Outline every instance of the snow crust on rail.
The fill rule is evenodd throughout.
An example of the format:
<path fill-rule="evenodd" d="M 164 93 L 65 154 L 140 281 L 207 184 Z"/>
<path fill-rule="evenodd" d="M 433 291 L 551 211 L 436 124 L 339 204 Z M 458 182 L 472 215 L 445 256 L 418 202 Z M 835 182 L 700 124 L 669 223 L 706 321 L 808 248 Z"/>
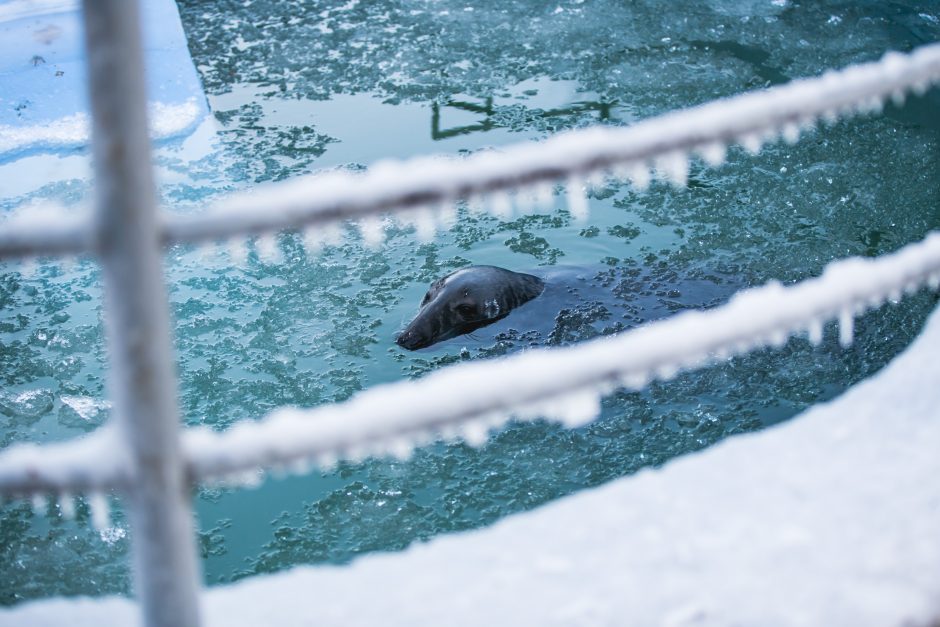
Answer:
<path fill-rule="evenodd" d="M 472 362 L 442 369 L 416 381 L 403 381 L 371 388 L 342 403 L 307 409 L 279 408 L 259 422 L 242 422 L 221 434 L 202 427 L 186 430 L 183 443 L 188 475 L 192 481 L 223 480 L 258 481 L 261 467 L 303 472 L 312 464 L 327 465 L 338 459 L 375 455 L 408 456 L 414 447 L 438 438 L 462 438 L 472 444 L 485 443 L 489 430 L 512 419 L 548 418 L 574 428 L 597 417 L 601 396 L 620 386 L 640 389 L 653 379 L 666 379 L 679 372 L 760 347 L 783 345 L 792 334 L 805 332 L 813 343 L 820 341 L 825 321 L 838 318 L 842 344 L 850 344 L 852 320 L 859 312 L 927 285 L 935 290 L 940 282 L 940 231 L 922 241 L 876 259 L 854 258 L 830 263 L 821 276 L 786 287 L 776 282 L 738 293 L 726 304 L 707 311 L 689 311 L 627 332 L 564 348 L 534 349 L 500 359 Z M 119 486 L 128 473 L 114 455 L 102 462 L 102 439 L 112 436 L 106 431 L 75 442 L 46 447 L 22 444 L 0 453 L 0 493 L 58 492 Z"/>
<path fill-rule="evenodd" d="M 250 192 L 231 195 L 198 215 L 164 215 L 161 237 L 165 243 L 216 240 L 287 229 L 309 229 L 346 219 L 366 219 L 385 212 L 435 212 L 460 198 L 506 195 L 510 191 L 567 180 L 571 210 L 583 217 L 586 210 L 580 179 L 606 171 L 629 178 L 641 187 L 649 181 L 651 167 L 663 172 L 678 185 L 685 183 L 691 154 L 700 154 L 710 165 L 722 163 L 728 144 L 739 143 L 756 154 L 765 142 L 781 137 L 792 142 L 819 120 L 879 110 L 888 97 L 900 104 L 910 90 L 920 93 L 940 80 L 940 44 L 931 44 L 906 55 L 889 51 L 881 60 L 763 90 L 721 100 L 652 118 L 624 128 L 598 127 L 561 133 L 543 142 L 527 142 L 458 159 L 428 156 L 402 161 L 389 160 L 376 163 L 363 174 L 336 171 L 260 186 Z M 0 229 L 0 257 L 31 254 L 88 252 L 90 222 L 69 228 L 69 236 L 60 232 L 50 239 L 40 224 L 32 224 L 27 216 Z M 502 209 L 505 199 L 493 203 L 493 210 Z"/>
<path fill-rule="evenodd" d="M 729 438 L 704 450 L 509 517 L 481 530 L 439 536 L 395 553 L 372 553 L 344 566 L 305 566 L 210 588 L 203 593 L 204 623 L 209 627 L 236 627 L 257 625 L 347 627 L 447 625 L 452 627 L 538 625 L 563 627 L 631 624 L 670 627 L 794 626 L 861 627 L 935 625 L 940 614 L 940 458 L 940 385 L 936 348 L 940 341 L 940 313 L 937 309 L 913 344 L 881 371 L 840 396 L 769 429 Z M 130 627 L 141 625 L 138 605 L 128 598 L 114 596 L 99 598 L 51 598 L 0 609 L 0 625 Z"/>

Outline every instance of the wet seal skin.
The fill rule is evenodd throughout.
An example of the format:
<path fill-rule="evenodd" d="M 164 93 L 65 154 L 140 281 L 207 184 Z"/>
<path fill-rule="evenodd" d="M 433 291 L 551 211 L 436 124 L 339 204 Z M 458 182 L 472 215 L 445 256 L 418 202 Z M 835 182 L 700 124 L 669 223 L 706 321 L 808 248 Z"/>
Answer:
<path fill-rule="evenodd" d="M 427 347 L 444 340 L 468 333 L 497 321 L 508 315 L 511 311 L 541 294 L 545 286 L 543 280 L 533 275 L 515 272 L 498 267 L 485 265 L 462 268 L 439 279 L 432 284 L 422 301 L 417 315 L 395 341 L 398 345 L 408 350 L 414 350 Z"/>

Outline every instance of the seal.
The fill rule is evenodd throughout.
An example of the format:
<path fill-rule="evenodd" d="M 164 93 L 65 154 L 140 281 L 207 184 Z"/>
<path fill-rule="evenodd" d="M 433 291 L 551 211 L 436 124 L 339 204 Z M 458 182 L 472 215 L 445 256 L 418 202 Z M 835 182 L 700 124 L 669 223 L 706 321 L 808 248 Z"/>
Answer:
<path fill-rule="evenodd" d="M 500 267 L 483 265 L 466 267 L 455 271 L 439 279 L 432 284 L 422 301 L 417 315 L 397 338 L 396 343 L 409 351 L 427 347 L 438 342 L 471 332 L 506 317 L 511 311 L 541 294 L 545 286 L 543 280 L 535 276 L 511 271 Z"/>

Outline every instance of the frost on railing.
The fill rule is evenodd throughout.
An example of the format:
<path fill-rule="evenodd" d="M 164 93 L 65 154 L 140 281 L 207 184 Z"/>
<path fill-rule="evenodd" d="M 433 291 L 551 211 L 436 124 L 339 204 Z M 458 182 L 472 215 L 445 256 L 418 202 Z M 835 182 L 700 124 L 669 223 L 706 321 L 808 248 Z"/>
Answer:
<path fill-rule="evenodd" d="M 878 111 L 889 97 L 900 104 L 909 90 L 920 93 L 940 79 L 940 43 L 920 48 L 911 54 L 888 53 L 880 61 L 710 103 L 646 120 L 625 128 L 594 128 L 561 133 L 543 142 L 527 142 L 495 151 L 484 151 L 462 159 L 422 157 L 404 161 L 378 162 L 363 174 L 335 171 L 265 186 L 226 198 L 199 216 L 164 216 L 160 237 L 164 243 L 214 241 L 291 229 L 305 230 L 305 242 L 313 249 L 333 233 L 328 226 L 340 220 L 357 219 L 366 242 L 382 241 L 382 229 L 376 218 L 383 212 L 397 212 L 417 223 L 418 231 L 427 236 L 453 212 L 453 202 L 458 199 L 479 200 L 493 212 L 503 216 L 551 201 L 555 182 L 566 182 L 569 207 L 574 217 L 586 217 L 588 208 L 584 192 L 585 182 L 607 174 L 628 179 L 641 188 L 650 182 L 653 169 L 678 184 L 685 184 L 691 155 L 696 154 L 713 166 L 723 162 L 728 144 L 738 143 L 756 154 L 764 143 L 781 137 L 791 143 L 821 119 Z M 64 225 L 52 231 L 27 220 L 5 225 L 0 233 L 0 257 L 54 253 L 80 253 L 95 248 L 90 223 Z"/>
<path fill-rule="evenodd" d="M 419 380 L 389 384 L 361 392 L 346 402 L 308 410 L 278 409 L 259 422 L 243 422 L 220 434 L 205 428 L 190 429 L 183 435 L 184 456 L 190 480 L 258 481 L 260 468 L 303 471 L 313 464 L 325 466 L 338 459 L 378 455 L 408 456 L 414 447 L 433 440 L 461 438 L 471 444 L 485 443 L 489 430 L 512 419 L 548 418 L 576 428 L 598 415 L 601 396 L 620 386 L 638 389 L 654 379 L 667 379 L 682 371 L 761 347 L 782 345 L 794 334 L 805 333 L 813 344 L 821 342 L 825 321 L 839 319 L 841 344 L 851 343 L 853 318 L 866 309 L 926 286 L 936 289 L 940 283 L 940 231 L 897 252 L 874 259 L 854 258 L 831 263 L 821 276 L 787 287 L 774 283 L 736 294 L 727 304 L 707 311 L 691 311 L 620 334 L 565 348 L 531 350 L 509 357 L 448 367 Z M 0 493 L 15 495 L 41 491 L 56 493 L 123 487 L 128 481 L 127 468 L 115 450 L 105 456 L 100 452 L 112 446 L 111 433 L 105 430 L 78 441 L 44 447 L 17 445 L 0 455 Z"/>

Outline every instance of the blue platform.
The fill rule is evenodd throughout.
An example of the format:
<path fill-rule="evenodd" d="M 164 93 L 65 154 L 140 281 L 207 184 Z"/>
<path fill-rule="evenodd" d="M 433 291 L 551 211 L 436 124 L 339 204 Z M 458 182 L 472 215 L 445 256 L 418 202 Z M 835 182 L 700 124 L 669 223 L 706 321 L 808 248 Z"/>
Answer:
<path fill-rule="evenodd" d="M 72 150 L 88 143 L 88 112 L 87 73 L 80 5 L 77 0 L 0 0 L 0 162 L 38 151 Z M 172 0 L 141 0 L 143 39 L 152 135 L 158 140 L 190 133 L 208 113 L 205 95 L 189 52 L 176 5 Z"/>

